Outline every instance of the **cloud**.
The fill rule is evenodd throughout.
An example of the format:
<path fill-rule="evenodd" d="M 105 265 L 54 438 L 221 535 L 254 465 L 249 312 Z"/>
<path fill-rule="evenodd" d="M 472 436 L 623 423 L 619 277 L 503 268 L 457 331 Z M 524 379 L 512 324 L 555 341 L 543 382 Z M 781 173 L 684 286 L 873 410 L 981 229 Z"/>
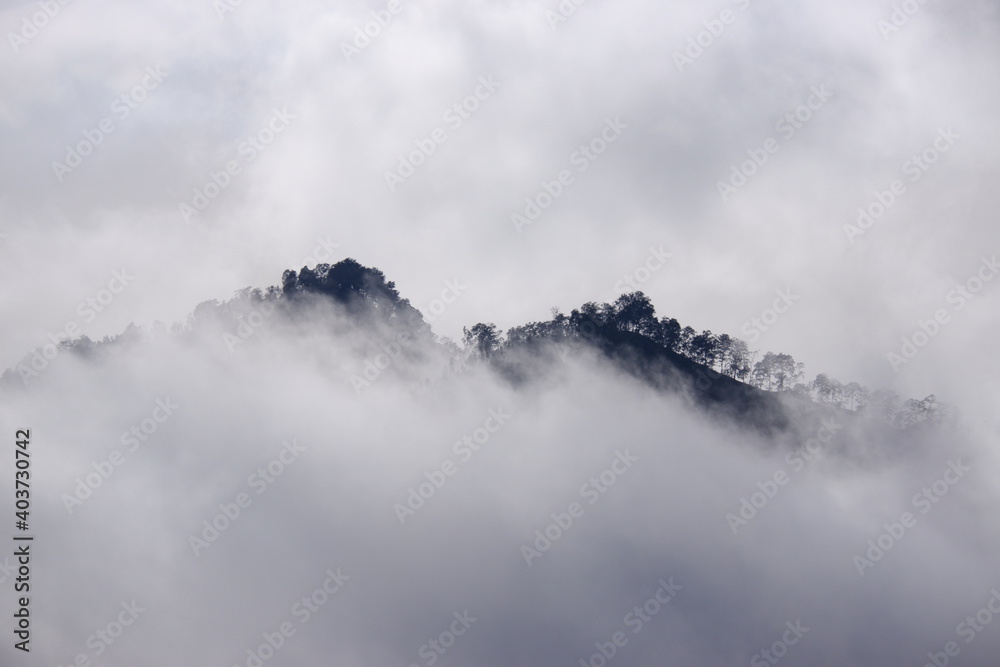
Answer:
<path fill-rule="evenodd" d="M 97 287 L 97 277 L 126 261 L 149 269 L 133 303 L 93 324 L 91 336 L 119 332 L 130 322 L 179 321 L 193 303 L 265 283 L 309 253 L 318 237 L 332 236 L 347 253 L 389 271 L 416 304 L 431 301 L 444 280 L 465 280 L 473 291 L 436 326 L 449 337 L 476 320 L 495 320 L 503 329 L 559 307 L 615 297 L 613 286 L 653 244 L 669 244 L 676 256 L 674 269 L 644 287 L 664 311 L 695 327 L 732 332 L 784 284 L 803 291 L 803 306 L 760 345 L 793 354 L 818 371 L 875 385 L 894 384 L 901 393 L 931 393 L 941 385 L 915 368 L 893 377 L 884 355 L 947 288 L 941 280 L 961 274 L 992 248 L 992 224 L 983 187 L 991 172 L 993 89 L 989 67 L 995 56 L 996 11 L 985 1 L 952 8 L 924 6 L 884 40 L 878 26 L 893 10 L 857 3 L 830 8 L 765 2 L 670 5 L 586 3 L 551 30 L 544 3 L 405 4 L 350 63 L 342 50 L 385 4 L 357 3 L 333 10 L 314 2 L 288 8 L 245 2 L 220 15 L 211 5 L 177 7 L 154 3 L 136 11 L 102 3 L 68 4 L 20 52 L 5 51 L 4 142 L 4 267 L 8 276 L 34 275 L 31 293 L 6 289 L 10 312 L 25 325 L 4 335 L 9 364 L 66 320 L 76 302 L 64 286 Z M 612 116 L 631 128 L 524 236 L 509 220 Z M 963 137 L 854 248 L 843 230 L 916 152 L 949 126 Z M 835 94 L 731 200 L 722 203 L 716 185 L 821 84 Z M 113 100 L 132 89 L 147 67 L 161 65 L 169 75 L 62 184 L 50 166 L 109 114 Z M 437 127 L 450 106 L 470 95 L 484 75 L 503 83 L 395 193 L 383 175 Z M 289 110 L 297 119 L 189 225 L 178 211 L 260 131 L 275 108 Z M 674 58 L 726 9 L 735 19 L 681 72 Z M 36 6 L 24 3 L 5 10 L 2 24 L 15 33 Z M 873 327 L 854 337 L 805 335 L 871 319 Z M 925 355 L 924 367 L 941 370 L 944 346 Z M 987 344 L 971 323 L 962 327 L 977 348 Z"/>
<path fill-rule="evenodd" d="M 903 438 L 860 428 L 793 477 L 736 536 L 724 518 L 778 471 L 796 442 L 775 443 L 696 413 L 591 360 L 578 359 L 518 391 L 481 371 L 442 383 L 444 354 L 401 356 L 360 397 L 350 379 L 384 351 L 344 329 L 295 328 L 270 319 L 232 353 L 218 329 L 190 340 L 159 335 L 87 361 L 62 354 L 31 389 L 6 394 L 2 421 L 35 432 L 39 548 L 38 652 L 64 665 L 80 651 L 115 664 L 241 663 L 289 618 L 296 629 L 270 663 L 325 659 L 426 664 L 421 649 L 466 611 L 477 618 L 440 659 L 487 665 L 588 660 L 670 576 L 684 588 L 613 659 L 630 664 L 747 662 L 799 620 L 810 629 L 784 658 L 801 664 L 917 663 L 955 639 L 966 664 L 986 664 L 997 649 L 988 626 L 967 645 L 955 628 L 986 605 L 996 581 L 990 525 L 997 383 L 995 285 L 985 287 L 898 373 L 886 360 L 998 251 L 988 183 L 994 181 L 997 23 L 995 3 L 926 4 L 886 34 L 892 4 L 586 2 L 553 29 L 546 15 L 558 2 L 457 2 L 407 3 L 349 63 L 343 49 L 386 3 L 239 3 L 221 15 L 213 3 L 66 3 L 32 34 L 39 3 L 9 3 L 1 10 L 0 133 L 0 295 L 8 325 L 0 331 L 0 367 L 9 368 L 73 324 L 94 340 L 144 324 L 185 322 L 193 305 L 276 280 L 326 249 L 380 268 L 426 316 L 450 284 L 464 289 L 433 321 L 434 332 L 456 339 L 474 322 L 495 322 L 503 329 L 618 295 L 616 285 L 662 247 L 671 258 L 641 286 L 664 314 L 692 327 L 733 334 L 787 289 L 802 297 L 754 346 L 793 354 L 808 370 L 959 405 L 973 430 L 958 437 L 928 434 Z M 529 569 L 518 549 L 580 497 L 579 488 L 628 448 L 640 460 Z M 501 405 L 514 416 L 402 527 L 393 508 Z M 862 578 L 852 562 L 932 484 L 960 457 L 973 468 Z M 186 539 L 251 487 L 246 480 L 294 440 L 307 449 L 197 558 Z M 522 235 L 510 221 L 616 116 L 629 126 Z M 167 398 L 180 405 L 71 516 L 61 500 Z M 448 138 L 393 192 L 384 174 L 439 127 Z M 718 184 L 771 137 L 782 143 L 728 201 L 721 201 Z M 852 246 L 844 230 L 898 178 L 907 190 Z M 144 609 L 102 657 L 86 641 L 134 601 Z M 180 209 L 235 160 L 240 170 L 199 215 L 186 222 Z M 834 94 L 787 139 L 778 124 L 825 84 Z M 108 119 L 115 124 L 61 183 L 53 168 Z M 501 85 L 456 127 L 446 115 L 476 91 L 483 76 Z M 251 161 L 241 146 L 267 129 L 277 108 L 294 117 Z M 125 117 L 115 109 L 153 67 L 167 74 Z M 905 169 L 949 127 L 960 137 L 924 171 Z M 123 268 L 136 278 L 90 319 L 87 307 Z M 318 589 L 330 598 L 303 626 L 291 609 Z M 707 30 L 701 54 L 679 72 L 675 57 Z M 333 594 L 323 586 L 339 566 L 350 578 Z M 718 36 L 711 31 L 724 9 L 735 17 Z M 798 431 L 819 429 L 803 416 Z"/>
<path fill-rule="evenodd" d="M 896 432 L 840 415 L 824 421 L 792 411 L 795 428 L 809 437 L 764 436 L 748 425 L 697 409 L 680 395 L 660 393 L 581 348 L 538 368 L 535 379 L 513 385 L 478 364 L 458 375 L 443 371 L 448 358 L 415 341 L 361 393 L 349 379 L 394 333 L 359 327 L 321 307 L 292 321 L 279 309 L 232 353 L 222 339 L 233 325 L 204 318 L 189 335 L 140 337 L 82 359 L 66 353 L 28 388 L 6 391 L 3 422 L 32 426 L 36 585 L 33 608 L 47 638 L 35 648 L 49 663 L 68 664 L 79 653 L 108 664 L 254 663 L 251 654 L 275 645 L 273 665 L 328 659 L 423 664 L 439 659 L 486 665 L 590 661 L 612 642 L 620 665 L 686 661 L 715 666 L 749 659 L 785 638 L 786 622 L 809 629 L 788 650 L 789 662 L 815 664 L 917 661 L 955 639 L 969 664 L 984 664 L 996 649 L 995 633 L 983 630 L 970 645 L 954 635 L 958 624 L 987 604 L 996 582 L 989 512 L 997 498 L 989 479 L 995 463 L 977 435 L 934 430 Z M 143 609 L 111 644 L 100 637 L 114 632 L 124 603 Z M 422 393 L 413 386 L 423 373 L 436 379 Z M 874 559 L 861 572 L 855 557 Z"/>

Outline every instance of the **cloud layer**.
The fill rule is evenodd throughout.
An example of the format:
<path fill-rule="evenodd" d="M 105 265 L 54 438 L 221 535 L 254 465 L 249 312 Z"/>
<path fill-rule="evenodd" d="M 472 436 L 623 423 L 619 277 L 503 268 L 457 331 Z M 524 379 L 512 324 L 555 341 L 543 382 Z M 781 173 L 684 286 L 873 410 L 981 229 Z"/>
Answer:
<path fill-rule="evenodd" d="M 745 337 L 750 323 L 756 349 L 789 352 L 815 372 L 919 397 L 933 393 L 967 413 L 965 432 L 897 435 L 851 426 L 799 471 L 786 457 L 803 442 L 775 442 L 702 415 L 680 398 L 660 395 L 584 354 L 570 357 L 536 382 L 516 390 L 479 369 L 414 397 L 412 386 L 443 375 L 443 351 L 395 364 L 359 395 L 353 382 L 393 334 L 359 335 L 337 319 L 293 326 L 265 316 L 250 341 L 231 352 L 220 328 L 176 339 L 162 331 L 89 361 L 62 355 L 28 390 L 6 393 L 0 412 L 5 429 L 33 428 L 37 476 L 37 651 L 46 664 L 70 664 L 78 653 L 115 665 L 253 664 L 249 653 L 290 627 L 270 663 L 425 664 L 600 664 L 601 646 L 621 664 L 743 665 L 786 642 L 788 664 L 922 664 L 955 640 L 962 665 L 987 665 L 999 648 L 995 626 L 965 634 L 1000 584 L 995 555 L 997 353 L 997 240 L 989 183 L 995 181 L 998 17 L 995 4 L 723 2 L 348 2 L 59 3 L 7 2 L 0 11 L 6 43 L 0 54 L 0 298 L 8 325 L 0 330 L 0 366 L 7 368 L 52 340 L 185 321 L 195 304 L 278 282 L 283 270 L 351 256 L 382 269 L 440 334 L 458 339 L 464 326 L 489 320 L 504 328 L 619 295 L 627 277 L 681 324 Z M 443 473 L 448 481 L 401 525 L 397 505 Z M 544 553 L 534 544 L 575 502 L 582 511 Z M 101 480 L 79 507 L 65 501 L 90 474 Z M 776 491 L 745 525 L 726 518 L 752 503 Z M 917 353 L 897 370 L 886 359 L 908 343 Z M 779 292 L 796 297 L 773 322 L 767 314 Z M 112 644 L 96 634 L 135 617 Z M 590 484 L 609 468 L 616 479 L 604 494 Z M 799 430 L 819 434 L 822 425 L 802 419 Z M 232 524 L 209 543 L 212 522 Z"/>
<path fill-rule="evenodd" d="M 441 356 L 415 341 L 398 354 L 390 338 L 329 315 L 288 322 L 276 311 L 230 353 L 221 329 L 207 322 L 187 337 L 148 337 L 120 343 L 87 360 L 61 356 L 25 391 L 7 391 L 3 423 L 33 425 L 36 552 L 36 650 L 48 664 L 71 664 L 78 654 L 108 665 L 254 664 L 261 645 L 277 647 L 268 665 L 334 660 L 346 664 L 602 664 L 600 653 L 615 653 L 617 664 L 746 664 L 762 651 L 788 652 L 788 664 L 917 664 L 955 640 L 966 664 L 986 665 L 997 649 L 998 635 L 987 625 L 967 643 L 957 628 L 987 605 L 996 586 L 995 460 L 982 433 L 918 430 L 903 434 L 841 415 L 823 420 L 790 413 L 806 438 L 764 438 L 751 428 L 699 411 L 682 396 L 658 393 L 581 349 L 559 357 L 533 381 L 513 386 L 480 365 L 458 375 L 444 372 Z M 355 374 L 371 381 L 356 389 Z"/>

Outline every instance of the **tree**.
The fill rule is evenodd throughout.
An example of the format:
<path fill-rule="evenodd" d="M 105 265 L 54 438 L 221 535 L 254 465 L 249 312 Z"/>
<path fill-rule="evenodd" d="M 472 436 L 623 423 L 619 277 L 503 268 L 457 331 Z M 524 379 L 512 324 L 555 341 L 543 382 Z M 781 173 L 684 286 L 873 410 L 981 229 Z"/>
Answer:
<path fill-rule="evenodd" d="M 914 399 L 907 399 L 904 404 L 902 410 L 898 413 L 897 420 L 898 425 L 904 428 L 916 424 L 923 420 L 923 408 L 921 402 Z"/>
<path fill-rule="evenodd" d="M 754 366 L 753 375 L 758 387 L 764 388 L 765 384 L 767 389 L 781 391 L 787 389 L 791 389 L 802 376 L 803 364 L 795 362 L 791 355 L 785 354 L 776 354 L 768 351 L 759 363 Z"/>
<path fill-rule="evenodd" d="M 772 380 L 769 365 L 771 361 L 764 362 L 768 358 L 765 354 L 765 359 L 760 360 L 753 366 L 751 374 L 751 385 L 760 389 L 771 389 Z"/>
<path fill-rule="evenodd" d="M 689 344 L 690 357 L 697 362 L 707 366 L 713 366 L 719 354 L 719 340 L 710 330 L 706 330 L 692 338 Z"/>
<path fill-rule="evenodd" d="M 320 278 L 317 272 L 304 266 L 299 270 L 298 283 L 299 287 L 305 291 L 318 291 L 321 286 Z"/>
<path fill-rule="evenodd" d="M 680 352 L 678 347 L 681 337 L 681 328 L 676 319 L 672 318 L 663 317 L 661 321 L 655 337 L 656 341 L 668 349 L 674 352 Z"/>
<path fill-rule="evenodd" d="M 424 324 L 421 314 L 407 300 L 400 297 L 394 282 L 386 280 L 382 270 L 363 266 L 352 258 L 347 258 L 333 265 L 323 263 L 317 264 L 314 268 L 304 267 L 297 273 L 293 271 L 284 271 L 281 292 L 287 297 L 294 298 L 310 294 L 325 295 L 346 306 L 350 312 L 377 315 L 382 318 L 404 323 L 416 329 L 422 328 Z"/>
<path fill-rule="evenodd" d="M 948 411 L 947 407 L 938 402 L 935 395 L 932 394 L 921 400 L 909 399 L 906 401 L 903 409 L 899 416 L 900 425 L 904 427 L 926 421 L 934 423 L 939 423 L 945 420 Z"/>
<path fill-rule="evenodd" d="M 900 406 L 900 397 L 893 391 L 884 389 L 880 389 L 872 392 L 870 402 L 868 406 L 868 410 L 874 416 L 892 425 L 896 424 Z"/>
<path fill-rule="evenodd" d="M 731 348 L 734 340 L 727 334 L 719 334 L 716 338 L 716 342 L 717 356 L 716 360 L 719 372 L 725 372 L 725 369 L 728 364 Z"/>
<path fill-rule="evenodd" d="M 843 391 L 843 387 L 839 381 L 824 374 L 818 374 L 810 385 L 815 400 L 822 403 L 832 405 L 839 405 Z"/>
<path fill-rule="evenodd" d="M 935 395 L 932 394 L 921 401 L 923 411 L 927 419 L 936 424 L 946 423 L 954 419 L 957 415 L 956 410 L 952 407 L 937 400 Z"/>
<path fill-rule="evenodd" d="M 656 326 L 655 309 L 650 300 L 644 293 L 638 291 L 622 295 L 614 302 L 612 312 L 612 322 L 617 329 L 647 335 L 653 334 Z"/>
<path fill-rule="evenodd" d="M 677 345 L 677 352 L 685 356 L 690 357 L 691 353 L 690 345 L 692 340 L 696 334 L 695 330 L 688 325 L 681 330 Z"/>
<path fill-rule="evenodd" d="M 293 270 L 287 270 L 283 272 L 282 281 L 282 291 L 285 296 L 292 296 L 297 288 L 297 273 Z"/>
<path fill-rule="evenodd" d="M 868 389 L 856 382 L 852 382 L 844 387 L 843 394 L 846 408 L 853 411 L 863 411 L 865 408 L 870 398 L 870 393 Z"/>
<path fill-rule="evenodd" d="M 466 348 L 473 350 L 477 353 L 480 358 L 487 359 L 493 354 L 500 344 L 500 334 L 495 324 L 491 323 L 478 323 L 471 328 L 463 328 L 463 342 Z"/>
<path fill-rule="evenodd" d="M 804 363 L 799 362 L 795 362 L 793 358 L 789 355 L 779 355 L 787 358 L 790 363 L 786 370 L 783 366 L 779 379 L 779 390 L 792 387 L 794 385 L 800 383 L 804 375 Z"/>
<path fill-rule="evenodd" d="M 730 338 L 726 359 L 726 363 L 723 369 L 723 373 L 741 381 L 746 381 L 751 372 L 752 354 L 747 343 L 740 339 L 734 338 Z"/>
<path fill-rule="evenodd" d="M 594 302 L 587 302 L 580 307 L 579 311 L 579 321 L 582 323 L 588 321 L 596 325 L 604 325 L 607 312 L 607 304 L 598 304 Z M 577 311 L 574 311 L 570 314 L 572 318 Z"/>

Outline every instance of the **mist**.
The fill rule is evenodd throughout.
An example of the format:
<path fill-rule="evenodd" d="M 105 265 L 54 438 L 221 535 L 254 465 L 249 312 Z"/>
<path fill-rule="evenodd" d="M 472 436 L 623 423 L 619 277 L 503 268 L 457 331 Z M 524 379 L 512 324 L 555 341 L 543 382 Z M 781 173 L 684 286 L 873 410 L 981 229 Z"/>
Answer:
<path fill-rule="evenodd" d="M 790 427 L 777 436 L 700 408 L 688 393 L 659 391 L 585 345 L 557 346 L 530 360 L 536 370 L 527 381 L 512 382 L 484 362 L 455 367 L 428 332 L 396 347 L 400 330 L 360 320 L 336 306 L 318 302 L 293 313 L 273 308 L 244 339 L 227 320 L 200 316 L 184 334 L 137 333 L 84 355 L 68 351 L 25 387 L 5 390 L 3 423 L 33 425 L 37 533 L 35 612 L 43 620 L 33 660 L 69 666 L 81 655 L 97 664 L 242 665 L 336 661 L 348 664 L 631 664 L 768 664 L 762 650 L 793 664 L 923 664 L 950 641 L 960 648 L 962 664 L 987 664 L 999 641 L 990 626 L 958 626 L 987 606 L 996 592 L 995 461 L 980 435 L 963 427 L 890 430 L 845 412 L 821 419 L 789 405 Z"/>
<path fill-rule="evenodd" d="M 20 605 L 17 545 L 0 550 L 3 665 L 590 665 L 996 665 L 1000 580 L 997 520 L 1000 372 L 995 197 L 1000 19 L 996 2 L 722 0 L 718 2 L 415 0 L 142 2 L 14 0 L 0 4 L 0 424 L 11 452 L 0 474 L 3 507 L 17 508 L 20 431 L 30 431 L 31 605 Z M 877 410 L 815 401 L 821 379 L 902 398 L 901 408 L 939 406 L 948 419 L 882 420 Z M 722 334 L 748 343 L 746 368 L 695 358 L 666 339 L 670 323 L 716 343 Z M 311 297 L 296 289 L 346 257 L 384 272 L 390 286 L 359 283 Z M 657 312 L 650 323 L 594 322 L 631 294 Z M 790 386 L 755 380 L 754 359 L 787 354 Z M 13 648 L 19 608 L 31 607 L 31 654 Z M 16 513 L 0 538 L 20 535 Z M 500 336 L 483 347 L 473 328 Z"/>

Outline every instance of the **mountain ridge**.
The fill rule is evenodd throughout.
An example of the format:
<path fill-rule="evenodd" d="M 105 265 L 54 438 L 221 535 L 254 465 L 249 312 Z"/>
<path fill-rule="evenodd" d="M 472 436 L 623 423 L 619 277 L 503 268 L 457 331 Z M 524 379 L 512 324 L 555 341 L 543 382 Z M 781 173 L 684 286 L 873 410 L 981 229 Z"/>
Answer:
<path fill-rule="evenodd" d="M 653 303 L 640 291 L 624 294 L 612 303 L 587 302 L 566 316 L 554 308 L 552 320 L 515 326 L 502 334 L 493 323 L 479 323 L 463 329 L 462 345 L 433 333 L 424 317 L 379 269 L 365 266 L 350 257 L 333 264 L 325 263 L 283 272 L 280 285 L 238 290 L 230 300 L 201 302 L 183 324 L 171 326 L 170 334 L 183 337 L 212 321 L 234 325 L 234 333 L 222 334 L 231 352 L 261 325 L 252 321 L 255 313 L 260 323 L 279 311 L 292 322 L 310 307 L 334 303 L 357 327 L 386 327 L 436 346 L 452 359 L 447 366 L 452 371 L 471 362 L 487 364 L 512 383 L 531 378 L 532 366 L 542 345 L 554 345 L 568 351 L 577 342 L 597 351 L 615 365 L 663 391 L 688 393 L 702 408 L 725 412 L 767 431 L 789 426 L 784 411 L 789 400 L 798 407 L 821 406 L 846 415 L 874 418 L 898 429 L 922 423 L 950 423 L 957 417 L 953 409 L 939 403 L 933 395 L 921 400 L 902 400 L 892 392 L 868 390 L 855 383 L 844 385 L 821 373 L 808 384 L 802 382 L 802 366 L 788 355 L 768 352 L 759 360 L 745 342 L 726 334 L 698 333 L 668 317 L 657 318 Z M 167 327 L 157 324 L 149 332 L 131 323 L 121 334 L 94 341 L 85 336 L 59 343 L 54 355 L 38 348 L 0 377 L 0 384 L 28 386 L 61 350 L 86 358 L 150 334 L 163 334 Z"/>

